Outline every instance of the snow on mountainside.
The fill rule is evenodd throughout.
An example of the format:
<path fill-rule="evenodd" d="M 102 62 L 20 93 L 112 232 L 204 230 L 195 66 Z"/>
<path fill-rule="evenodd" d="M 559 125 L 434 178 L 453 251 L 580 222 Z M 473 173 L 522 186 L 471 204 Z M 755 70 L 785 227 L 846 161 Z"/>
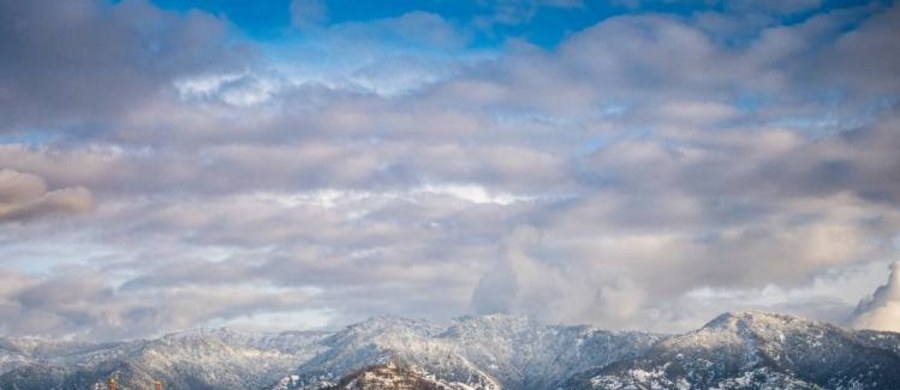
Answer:
<path fill-rule="evenodd" d="M 633 332 L 608 332 L 582 326 L 550 326 L 540 325 L 523 318 L 500 315 L 465 317 L 445 324 L 390 318 L 378 318 L 350 327 L 325 340 L 332 349 L 313 359 L 298 369 L 293 387 L 281 384 L 273 389 L 322 388 L 335 384 L 343 375 L 373 365 L 394 363 L 427 373 L 446 383 L 465 383 L 475 389 L 527 388 L 551 388 L 578 372 L 639 354 L 658 340 L 659 336 Z"/>
<path fill-rule="evenodd" d="M 26 362 L 28 359 L 24 352 L 11 341 L 0 337 L 0 373 L 5 372 Z"/>
<path fill-rule="evenodd" d="M 406 390 L 471 390 L 470 386 L 458 382 L 450 383 L 445 383 L 409 368 L 400 367 L 392 363 L 383 365 L 371 366 L 347 376 L 334 386 L 328 388 L 325 390 L 354 390 L 377 389 Z"/>
<path fill-rule="evenodd" d="M 782 315 L 759 313 L 741 313 L 721 315 L 699 330 L 665 339 L 636 359 L 626 360 L 581 376 L 567 385 L 572 388 L 616 389 L 637 388 L 718 389 L 748 388 L 755 389 L 763 388 L 894 389 L 900 388 L 900 357 L 897 353 L 896 334 L 872 332 L 854 332 L 830 324 Z"/>
<path fill-rule="evenodd" d="M 326 334 L 299 332 L 276 334 L 246 334 L 223 329 L 214 329 L 173 334 L 154 340 L 141 340 L 124 343 L 102 344 L 89 348 L 82 344 L 49 342 L 43 343 L 54 348 L 31 348 L 31 344 L 43 344 L 36 340 L 11 340 L 10 345 L 24 345 L 21 361 L 7 367 L 0 377 L 0 388 L 36 389 L 71 388 L 86 389 L 95 387 L 114 374 L 120 379 L 121 389 L 142 388 L 157 379 L 167 383 L 169 388 L 200 389 L 261 388 L 272 383 L 282 375 L 321 351 L 316 342 Z"/>
<path fill-rule="evenodd" d="M 634 332 L 609 332 L 585 326 L 546 326 L 523 318 L 501 315 L 465 317 L 443 323 L 381 316 L 333 333 L 298 332 L 255 334 L 223 329 L 207 329 L 168 335 L 158 339 L 95 344 L 0 338 L 0 389 L 91 389 L 117 372 L 121 390 L 148 388 L 154 379 L 161 379 L 169 389 L 257 389 L 264 390 L 327 389 L 432 389 L 469 390 L 508 389 L 516 390 L 567 389 L 900 389 L 900 333 L 849 330 L 829 324 L 781 315 L 758 313 L 722 314 L 699 330 L 679 335 L 665 336 Z"/>

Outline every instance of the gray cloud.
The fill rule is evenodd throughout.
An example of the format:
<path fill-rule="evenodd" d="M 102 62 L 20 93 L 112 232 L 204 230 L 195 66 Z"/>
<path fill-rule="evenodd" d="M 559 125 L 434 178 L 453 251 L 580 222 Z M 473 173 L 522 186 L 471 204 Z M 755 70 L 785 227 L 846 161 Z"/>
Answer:
<path fill-rule="evenodd" d="M 60 213 L 68 213 L 88 211 L 95 205 L 91 192 L 83 187 L 69 187 L 52 190 L 48 190 L 46 183 L 40 176 L 20 172 L 10 169 L 2 169 L 0 173 L 0 222 L 13 221 L 24 221 L 48 215 Z"/>
<path fill-rule="evenodd" d="M 1 130 L 5 132 L 59 127 L 88 132 L 104 131 L 113 124 L 112 119 L 131 109 L 171 92 L 169 82 L 179 77 L 198 73 L 221 72 L 240 67 L 249 53 L 246 47 L 229 48 L 224 45 L 228 32 L 227 24 L 210 15 L 197 12 L 181 15 L 163 11 L 145 1 L 131 0 L 112 5 L 96 0 L 77 0 L 60 4 L 50 1 L 0 1 L 0 44 L 3 48 L 3 71 L 0 77 L 0 117 L 5 124 Z"/>
<path fill-rule="evenodd" d="M 892 331 L 900 331 L 900 263 L 896 262 L 892 264 L 887 283 L 877 288 L 871 296 L 860 301 L 855 311 L 851 322 L 853 326 L 859 328 Z"/>
<path fill-rule="evenodd" d="M 532 228 L 519 227 L 503 245 L 499 254 L 499 260 L 493 269 L 483 275 L 473 293 L 472 302 L 474 309 L 480 314 L 508 313 L 527 303 L 527 293 L 520 292 L 520 288 L 540 288 L 534 282 L 546 280 L 552 287 L 555 283 L 545 279 L 548 275 L 535 260 L 527 254 L 528 248 L 539 244 L 540 238 L 540 232 Z M 533 302 L 537 306 L 544 306 L 548 302 Z"/>
<path fill-rule="evenodd" d="M 61 8 L 3 1 L 0 44 L 15 61 L 0 69 L 0 113 L 12 123 L 5 130 L 91 128 L 59 139 L 6 142 L 0 149 L 0 220 L 29 221 L 25 224 L 0 224 L 4 252 L 11 258 L 0 287 L 0 328 L 6 333 L 126 338 L 198 325 L 246 321 L 254 315 L 318 313 L 318 324 L 337 325 L 382 313 L 444 317 L 467 312 L 518 312 L 554 322 L 590 322 L 610 327 L 678 330 L 697 326 L 719 311 L 747 308 L 781 310 L 832 320 L 851 310 L 857 295 L 834 285 L 873 283 L 868 266 L 895 256 L 894 240 L 900 230 L 900 178 L 896 70 L 892 60 L 897 7 L 869 6 L 822 12 L 790 27 L 760 22 L 758 36 L 740 44 L 718 40 L 710 14 L 686 16 L 634 15 L 611 18 L 567 38 L 558 48 L 544 49 L 517 42 L 478 56 L 465 50 L 471 36 L 435 14 L 413 13 L 390 19 L 308 29 L 327 49 L 290 45 L 270 63 L 259 61 L 251 44 L 230 36 L 226 22 L 199 12 L 170 13 L 136 0 L 112 5 L 82 1 Z M 730 11 L 714 17 L 738 25 L 749 23 Z M 82 211 L 77 221 L 44 216 Z M 433 48 L 445 55 L 421 54 L 420 48 Z"/>
<path fill-rule="evenodd" d="M 8 273 L 12 287 L 6 287 L 0 296 L 0 310 L 6 318 L 15 318 L 15 321 L 5 321 L 0 327 L 6 334 L 43 334 L 107 340 L 138 337 L 193 327 L 198 322 L 214 320 L 223 321 L 244 318 L 260 313 L 292 312 L 308 301 L 309 293 L 296 291 L 268 290 L 259 286 L 241 285 L 169 288 L 163 290 L 149 289 L 139 290 L 117 289 L 109 285 L 105 279 L 87 269 L 70 269 L 64 274 L 42 280 L 14 273 Z"/>

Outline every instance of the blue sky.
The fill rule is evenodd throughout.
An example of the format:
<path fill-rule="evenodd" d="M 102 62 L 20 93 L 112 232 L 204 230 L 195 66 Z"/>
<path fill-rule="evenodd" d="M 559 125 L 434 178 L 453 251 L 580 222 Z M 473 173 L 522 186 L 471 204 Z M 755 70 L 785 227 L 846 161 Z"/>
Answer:
<path fill-rule="evenodd" d="M 589 323 L 606 328 L 680 331 L 697 327 L 721 312 L 752 309 L 790 313 L 862 328 L 897 329 L 900 313 L 896 272 L 890 278 L 900 236 L 899 133 L 900 64 L 897 59 L 900 8 L 888 1 L 715 1 L 709 2 L 552 0 L 373 2 L 297 0 L 273 1 L 72 0 L 68 2 L 0 0 L 0 259 L 0 334 L 102 339 L 140 337 L 186 328 L 228 325 L 272 330 L 333 328 L 381 314 L 431 318 L 502 312 L 554 323 Z"/>
<path fill-rule="evenodd" d="M 699 12 L 737 13 L 756 12 L 772 18 L 769 22 L 787 25 L 801 23 L 814 15 L 838 9 L 864 5 L 870 2 L 859 0 L 798 2 L 796 7 L 784 4 L 784 10 L 770 4 L 756 8 L 750 1 L 742 5 L 724 1 L 564 1 L 439 1 L 396 1 L 362 2 L 338 0 L 324 1 L 310 1 L 319 4 L 328 16 L 321 21 L 325 27 L 345 23 L 364 23 L 398 16 L 411 12 L 425 12 L 438 15 L 457 26 L 478 29 L 473 46 L 485 47 L 502 45 L 507 39 L 522 39 L 547 48 L 553 47 L 566 37 L 608 18 L 623 15 L 647 13 L 661 13 L 688 17 Z M 244 33 L 261 40 L 281 39 L 292 34 L 291 0 L 265 1 L 227 0 L 219 1 L 156 0 L 152 2 L 162 8 L 183 11 L 198 10 L 225 17 Z M 495 18 L 502 6 L 520 12 L 519 17 L 498 21 L 487 26 L 479 26 L 480 19 Z M 740 32 L 734 39 L 739 42 L 756 33 L 756 28 Z"/>

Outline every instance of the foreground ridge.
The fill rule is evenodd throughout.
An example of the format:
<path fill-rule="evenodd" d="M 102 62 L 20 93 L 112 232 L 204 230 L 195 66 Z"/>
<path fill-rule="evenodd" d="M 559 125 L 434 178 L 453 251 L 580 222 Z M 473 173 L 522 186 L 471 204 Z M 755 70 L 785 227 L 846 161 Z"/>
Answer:
<path fill-rule="evenodd" d="M 698 330 L 676 335 L 607 331 L 587 326 L 546 326 L 523 318 L 503 315 L 469 316 L 446 322 L 437 322 L 380 316 L 335 332 L 244 333 L 225 329 L 207 329 L 171 334 L 157 339 L 95 344 L 24 339 L 0 339 L 0 389 L 105 389 L 109 378 L 116 376 L 119 390 L 140 389 L 159 380 L 169 389 L 261 389 L 272 390 L 325 389 L 448 389 L 452 390 L 541 389 L 900 389 L 900 333 L 850 330 L 829 323 L 772 313 L 743 312 L 721 314 Z"/>

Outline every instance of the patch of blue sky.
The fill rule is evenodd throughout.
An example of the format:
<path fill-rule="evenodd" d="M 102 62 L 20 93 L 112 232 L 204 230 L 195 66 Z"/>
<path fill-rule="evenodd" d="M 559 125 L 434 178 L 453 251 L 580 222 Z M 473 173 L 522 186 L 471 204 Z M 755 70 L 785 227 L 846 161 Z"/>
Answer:
<path fill-rule="evenodd" d="M 291 0 L 264 0 L 260 1 L 254 0 L 152 0 L 153 3 L 165 9 L 184 11 L 195 9 L 201 10 L 225 18 L 236 25 L 244 32 L 250 36 L 263 39 L 277 36 L 281 30 L 290 26 L 290 6 Z"/>
<path fill-rule="evenodd" d="M 580 156 L 588 156 L 600 150 L 604 149 L 608 146 L 613 142 L 614 142 L 614 138 L 608 135 L 598 135 L 590 138 L 581 143 L 578 147 Z"/>
<path fill-rule="evenodd" d="M 35 146 L 49 143 L 57 139 L 59 135 L 56 131 L 33 129 L 7 133 L 0 133 L 0 144 L 18 144 L 22 145 Z"/>
<path fill-rule="evenodd" d="M 367 44 L 356 42 L 338 32 L 323 32 L 320 40 L 313 36 L 298 36 L 294 39 L 263 43 L 261 47 L 268 62 L 267 66 L 293 85 L 319 84 L 328 88 L 349 90 L 391 96 L 403 95 L 451 77 L 463 68 L 479 62 L 492 61 L 498 57 L 498 51 L 476 49 L 462 50 L 438 50 L 425 45 L 385 40 L 372 41 Z"/>
<path fill-rule="evenodd" d="M 324 27 L 350 23 L 370 23 L 414 12 L 424 12 L 437 15 L 454 26 L 467 32 L 471 38 L 466 44 L 471 48 L 499 48 L 511 39 L 524 40 L 548 49 L 556 46 L 571 34 L 581 31 L 606 19 L 620 15 L 654 13 L 676 15 L 688 17 L 706 11 L 729 13 L 755 11 L 766 13 L 764 9 L 755 9 L 752 5 L 736 8 L 725 1 L 704 2 L 676 1 L 584 1 L 573 6 L 554 6 L 535 4 L 531 2 L 413 0 L 357 1 L 353 0 L 321 0 L 328 14 Z M 261 41 L 296 39 L 296 29 L 291 29 L 291 0 L 151 0 L 163 8 L 183 11 L 198 9 L 226 18 L 251 38 Z M 867 0 L 826 0 L 818 7 L 811 7 L 793 12 L 769 13 L 771 24 L 791 25 L 801 23 L 816 15 L 838 9 L 870 4 Z M 720 40 L 731 46 L 741 46 L 754 40 L 763 26 L 758 26 L 729 34 L 720 34 Z M 864 18 L 857 18 L 855 23 L 852 18 L 845 29 L 850 30 Z M 503 17 L 505 12 L 519 15 Z M 883 0 L 883 4 L 891 3 Z"/>
<path fill-rule="evenodd" d="M 847 131 L 863 128 L 871 124 L 887 111 L 893 110 L 900 106 L 900 96 L 883 96 L 860 103 L 852 104 L 846 99 L 833 94 L 822 98 L 819 102 L 825 108 L 813 115 L 799 116 L 792 116 L 776 119 L 770 125 L 776 127 L 784 127 L 799 131 L 815 139 L 823 138 Z M 851 106 L 852 110 L 847 110 L 845 106 Z"/>
<path fill-rule="evenodd" d="M 776 120 L 771 124 L 775 127 L 780 127 L 787 128 L 799 131 L 814 139 L 823 138 L 849 129 L 845 121 L 840 119 L 829 113 L 824 114 L 826 115 L 814 117 L 789 117 Z"/>
<path fill-rule="evenodd" d="M 748 90 L 737 93 L 732 102 L 733 106 L 742 112 L 747 113 L 754 113 L 774 102 L 773 101 L 772 97 L 767 94 Z"/>
<path fill-rule="evenodd" d="M 569 116 L 560 116 L 537 112 L 530 110 L 521 110 L 511 109 L 509 110 L 497 111 L 492 114 L 493 118 L 496 123 L 502 126 L 515 127 L 525 124 L 530 124 L 549 125 L 559 127 L 566 127 L 576 125 L 576 118 Z"/>
<path fill-rule="evenodd" d="M 597 152 L 625 141 L 636 140 L 634 141 L 649 140 L 655 140 L 668 147 L 673 147 L 678 145 L 674 141 L 659 137 L 657 133 L 651 128 L 640 126 L 634 126 L 632 127 L 624 127 L 616 131 L 600 134 L 596 134 L 583 138 L 577 147 L 577 156 L 582 157 L 589 156 Z"/>
<path fill-rule="evenodd" d="M 629 107 L 625 104 L 620 104 L 614 103 L 605 105 L 600 108 L 600 117 L 618 117 L 623 115 L 628 112 Z"/>
<path fill-rule="evenodd" d="M 422 63 L 411 62 L 401 65 L 387 61 L 379 64 L 372 61 L 334 56 L 326 60 L 292 60 L 290 55 L 279 54 L 272 57 L 272 69 L 291 85 L 319 85 L 332 89 L 364 93 L 373 93 L 386 96 L 395 96 L 409 93 L 429 84 L 439 81 L 449 76 L 449 70 L 443 69 L 440 65 L 429 67 Z M 379 67 L 395 68 L 391 72 L 379 71 Z"/>
<path fill-rule="evenodd" d="M 365 22 L 394 17 L 417 11 L 436 14 L 458 26 L 466 26 L 473 29 L 476 39 L 472 41 L 473 46 L 478 47 L 502 45 L 509 38 L 523 39 L 545 47 L 555 46 L 570 33 L 581 30 L 609 17 L 624 14 L 642 12 L 670 13 L 687 15 L 699 9 L 708 8 L 704 3 L 657 1 L 645 2 L 638 8 L 607 1 L 585 1 L 579 6 L 568 7 L 523 5 L 534 9 L 520 9 L 523 15 L 512 20 L 502 18 L 499 13 L 515 8 L 517 4 L 503 5 L 499 2 L 419 0 L 391 0 L 377 1 L 332 0 L 324 2 L 328 14 L 327 23 L 332 25 L 350 22 Z M 291 25 L 290 0 L 151 0 L 163 8 L 183 11 L 197 9 L 225 17 L 250 36 L 262 39 L 278 38 Z"/>
<path fill-rule="evenodd" d="M 0 258 L 5 259 L 2 265 L 9 266 L 15 269 L 33 275 L 44 275 L 52 273 L 54 269 L 67 266 L 82 266 L 93 262 L 99 258 L 109 258 L 123 255 L 112 251 L 104 246 L 91 243 L 82 237 L 71 237 L 48 240 L 36 246 L 34 241 L 15 239 L 11 237 L 0 238 Z"/>
<path fill-rule="evenodd" d="M 818 14 L 831 12 L 844 9 L 856 8 L 865 12 L 858 14 L 859 18 L 852 18 L 842 27 L 841 32 L 846 32 L 855 29 L 862 22 L 863 18 L 869 16 L 878 8 L 887 6 L 893 3 L 893 0 L 823 0 L 819 7 L 801 12 L 787 14 L 782 16 L 778 20 L 780 24 L 789 26 L 804 23 L 810 18 Z"/>

